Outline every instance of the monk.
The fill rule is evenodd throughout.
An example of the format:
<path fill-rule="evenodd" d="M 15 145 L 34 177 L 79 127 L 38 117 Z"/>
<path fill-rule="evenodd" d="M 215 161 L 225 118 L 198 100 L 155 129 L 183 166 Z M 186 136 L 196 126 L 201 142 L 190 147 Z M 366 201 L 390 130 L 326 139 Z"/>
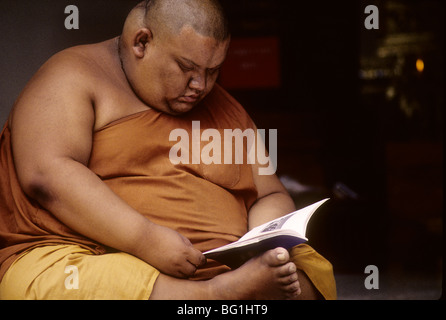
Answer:
<path fill-rule="evenodd" d="M 202 252 L 237 240 L 250 229 L 295 210 L 293 201 L 275 175 L 259 175 L 259 164 L 174 163 L 168 159 L 174 142 L 169 137 L 173 129 L 181 128 L 191 133 L 191 121 L 199 121 L 202 129 L 255 129 L 255 125 L 240 105 L 215 82 L 228 50 L 230 38 L 226 19 L 218 2 L 213 0 L 152 0 L 139 3 L 128 15 L 121 36 L 104 42 L 66 49 L 52 57 L 39 70 L 20 95 L 2 132 L 0 144 L 0 299 L 335 299 L 336 291 L 331 264 L 309 246 L 301 245 L 290 250 L 276 248 L 253 258 L 235 270 L 205 258 Z"/>

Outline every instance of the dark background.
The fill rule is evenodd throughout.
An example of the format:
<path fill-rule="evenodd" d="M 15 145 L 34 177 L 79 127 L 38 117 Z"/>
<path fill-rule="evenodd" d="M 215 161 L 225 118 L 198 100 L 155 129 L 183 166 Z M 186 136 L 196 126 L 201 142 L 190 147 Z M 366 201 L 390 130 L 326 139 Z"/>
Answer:
<path fill-rule="evenodd" d="M 370 296 L 370 291 L 360 290 L 356 296 L 347 290 L 350 281 L 357 281 L 356 287 L 363 286 L 365 266 L 372 264 L 378 267 L 384 280 L 379 298 L 438 297 L 441 293 L 443 258 L 443 121 L 444 99 L 444 5 L 442 0 L 325 1 L 222 0 L 230 21 L 234 40 L 249 50 L 249 39 L 273 38 L 278 42 L 278 55 L 253 67 L 258 73 L 277 62 L 279 79 L 276 85 L 236 87 L 228 89 L 246 108 L 260 129 L 278 129 L 278 174 L 286 184 L 299 207 L 327 196 L 333 198 L 311 221 L 307 234 L 312 245 L 332 262 L 339 280 L 338 287 L 341 298 Z M 138 1 L 123 0 L 67 1 L 24 1 L 2 0 L 0 4 L 1 57 L 0 62 L 0 122 L 4 122 L 16 98 L 35 71 L 53 54 L 69 46 L 106 40 L 120 34 L 127 13 Z M 80 26 L 79 30 L 65 30 L 65 7 L 71 4 L 79 8 Z M 372 4 L 379 8 L 379 30 L 368 30 L 364 27 L 365 7 Z M 427 291 L 427 295 L 407 295 L 407 283 L 417 279 Z M 416 70 L 416 59 L 424 60 L 424 71 Z M 226 70 L 225 78 L 228 83 L 238 76 Z M 345 280 L 345 275 L 363 275 L 355 280 Z"/>

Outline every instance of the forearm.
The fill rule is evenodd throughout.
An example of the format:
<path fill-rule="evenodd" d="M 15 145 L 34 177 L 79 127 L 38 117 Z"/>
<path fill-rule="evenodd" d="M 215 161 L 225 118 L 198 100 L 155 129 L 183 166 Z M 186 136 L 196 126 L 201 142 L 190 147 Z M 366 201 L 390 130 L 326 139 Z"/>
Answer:
<path fill-rule="evenodd" d="M 146 237 L 150 236 L 151 222 L 128 205 L 121 199 L 97 176 L 81 163 L 68 159 L 54 159 L 46 168 L 42 168 L 38 178 L 34 180 L 34 185 L 27 187 L 29 195 L 34 198 L 46 209 L 62 222 L 77 232 L 103 244 L 138 256 L 142 259 L 147 260 L 144 251 L 140 249 L 142 243 L 146 242 Z"/>
<path fill-rule="evenodd" d="M 294 211 L 296 210 L 294 202 L 286 191 L 277 191 L 264 196 L 258 199 L 251 208 L 248 214 L 248 226 L 249 230 L 255 227 Z"/>

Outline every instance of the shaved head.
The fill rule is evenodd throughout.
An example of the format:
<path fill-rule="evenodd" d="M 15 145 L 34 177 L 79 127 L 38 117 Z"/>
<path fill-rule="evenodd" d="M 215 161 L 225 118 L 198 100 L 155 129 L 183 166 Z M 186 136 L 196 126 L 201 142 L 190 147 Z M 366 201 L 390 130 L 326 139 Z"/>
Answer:
<path fill-rule="evenodd" d="M 225 41 L 229 36 L 229 30 L 227 20 L 220 4 L 217 0 L 146 0 L 138 5 L 144 8 L 145 12 L 144 19 L 144 24 L 156 35 L 167 31 L 173 34 L 178 34 L 184 26 L 190 26 L 199 34 L 207 37 L 211 37 L 219 41 Z"/>
<path fill-rule="evenodd" d="M 203 99 L 212 89 L 217 79 L 220 68 L 224 62 L 229 45 L 230 39 L 227 21 L 217 0 L 148 0 L 138 4 L 129 14 L 125 22 L 122 35 L 118 39 L 118 53 L 122 69 L 132 90 L 146 105 L 163 112 L 173 115 L 178 115 L 189 111 Z"/>

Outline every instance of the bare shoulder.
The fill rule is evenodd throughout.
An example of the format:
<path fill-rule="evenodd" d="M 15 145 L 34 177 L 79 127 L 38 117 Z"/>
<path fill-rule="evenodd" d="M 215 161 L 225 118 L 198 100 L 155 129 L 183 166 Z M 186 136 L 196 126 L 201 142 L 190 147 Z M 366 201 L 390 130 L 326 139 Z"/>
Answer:
<path fill-rule="evenodd" d="M 30 82 L 30 86 L 36 83 L 46 84 L 55 82 L 59 84 L 56 88 L 61 89 L 66 85 L 71 90 L 82 90 L 89 91 L 90 84 L 95 82 L 96 78 L 99 77 L 100 65 L 98 61 L 100 54 L 96 55 L 95 56 L 94 51 L 100 51 L 101 47 L 101 44 L 96 44 L 92 45 L 88 45 L 78 46 L 66 49 L 54 55 L 39 69 Z"/>
<path fill-rule="evenodd" d="M 97 77 L 101 77 L 98 73 L 103 72 L 92 56 L 93 48 L 100 54 L 100 47 L 94 48 L 87 46 L 67 49 L 51 57 L 37 72 L 29 82 L 17 100 L 10 116 L 9 121 L 14 147 L 14 157 L 20 172 L 24 175 L 28 169 L 40 163 L 46 163 L 58 157 L 68 157 L 83 163 L 88 163 L 92 140 L 92 130 L 96 121 L 95 102 L 98 85 Z"/>
<path fill-rule="evenodd" d="M 78 94 L 82 92 L 89 95 L 88 84 L 93 73 L 89 69 L 89 63 L 86 56 L 82 55 L 81 51 L 76 48 L 72 48 L 61 51 L 53 56 L 41 66 L 28 83 L 23 90 L 17 102 L 17 106 L 21 106 L 23 101 L 30 95 L 37 99 L 48 99 L 58 95 L 66 94 L 71 95 Z"/>

